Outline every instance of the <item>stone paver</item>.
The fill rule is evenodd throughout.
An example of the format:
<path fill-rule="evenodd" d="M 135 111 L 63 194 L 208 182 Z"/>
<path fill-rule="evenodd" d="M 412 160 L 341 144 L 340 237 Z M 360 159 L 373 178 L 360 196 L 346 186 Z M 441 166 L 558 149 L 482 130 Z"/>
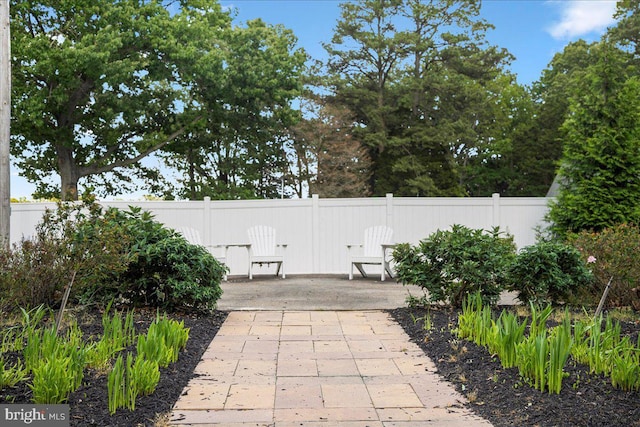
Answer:
<path fill-rule="evenodd" d="M 305 426 L 312 427 L 407 427 L 420 426 L 469 427 L 490 426 L 489 422 L 475 415 L 464 407 L 465 399 L 449 384 L 439 378 L 433 363 L 384 311 L 232 311 L 196 367 L 197 378 L 192 379 L 173 408 L 170 420 L 172 426 L 281 427 Z"/>

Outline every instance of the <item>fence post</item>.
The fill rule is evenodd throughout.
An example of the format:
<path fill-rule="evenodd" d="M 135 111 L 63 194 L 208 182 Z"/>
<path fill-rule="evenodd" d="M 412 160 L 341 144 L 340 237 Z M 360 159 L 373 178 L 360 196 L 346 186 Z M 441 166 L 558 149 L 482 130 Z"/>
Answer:
<path fill-rule="evenodd" d="M 212 229 L 211 222 L 211 198 L 205 195 L 203 205 L 203 230 L 204 240 L 203 245 L 211 245 L 211 233 Z"/>
<path fill-rule="evenodd" d="M 320 238 L 319 240 L 320 232 L 319 209 L 319 194 L 312 194 L 312 228 L 311 232 L 312 252 L 312 269 L 313 273 L 319 273 L 320 267 L 320 259 L 319 261 L 320 253 Z"/>
<path fill-rule="evenodd" d="M 499 227 L 501 224 L 501 215 L 500 208 L 501 210 L 500 201 L 500 194 L 498 193 L 493 193 L 492 196 L 493 207 L 492 212 L 493 210 L 493 216 L 492 220 L 493 224 L 493 227 Z"/>
<path fill-rule="evenodd" d="M 393 228 L 393 202 L 394 202 L 392 193 L 387 193 L 386 196 L 386 226 Z"/>

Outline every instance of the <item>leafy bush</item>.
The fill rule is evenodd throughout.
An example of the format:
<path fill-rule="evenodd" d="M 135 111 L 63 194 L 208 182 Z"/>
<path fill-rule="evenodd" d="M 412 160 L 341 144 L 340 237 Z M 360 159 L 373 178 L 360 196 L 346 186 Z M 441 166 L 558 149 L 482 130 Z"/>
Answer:
<path fill-rule="evenodd" d="M 120 235 L 127 236 L 127 270 L 115 275 L 108 283 L 95 281 L 84 290 L 82 298 L 107 302 L 115 299 L 131 306 L 147 306 L 158 307 L 168 311 L 183 309 L 212 310 L 222 293 L 219 285 L 226 271 L 226 267 L 220 264 L 204 247 L 192 244 L 179 234 L 153 219 L 151 214 L 136 207 L 130 207 L 127 212 L 110 207 L 103 215 L 108 221 L 88 223 L 80 231 L 86 235 L 102 235 L 108 232 L 101 227 L 120 230 L 112 236 Z"/>
<path fill-rule="evenodd" d="M 583 298 L 590 301 L 593 305 L 597 304 L 609 279 L 613 277 L 612 286 L 608 295 L 607 305 L 611 307 L 628 306 L 633 306 L 636 310 L 640 310 L 640 227 L 632 225 L 623 224 L 596 232 L 585 231 L 568 236 L 568 241 L 579 250 L 585 260 L 592 256 L 590 265 L 596 279 L 594 286 L 587 289 Z"/>
<path fill-rule="evenodd" d="M 88 283 L 99 284 L 107 282 L 126 269 L 128 252 L 126 252 L 128 237 L 110 225 L 109 218 L 102 215 L 102 209 L 91 195 L 86 195 L 81 203 L 60 202 L 55 210 L 46 209 L 41 222 L 37 225 L 35 234 L 14 245 L 11 249 L 0 250 L 0 287 L 3 297 L 3 305 L 14 308 L 19 307 L 33 307 L 44 304 L 50 307 L 56 307 L 60 304 L 65 288 L 70 287 L 76 291 Z M 101 234 L 87 233 L 87 230 L 101 230 Z"/>
<path fill-rule="evenodd" d="M 85 195 L 80 203 L 60 202 L 55 210 L 47 210 L 33 237 L 7 251 L 0 251 L 0 289 L 3 300 L 0 309 L 7 307 L 33 307 L 42 303 L 52 307 L 59 306 L 65 289 L 71 288 L 71 298 L 82 303 L 95 303 L 106 305 L 111 301 L 134 306 L 150 306 L 162 308 L 167 311 L 182 309 L 211 310 L 222 293 L 219 285 L 226 270 L 205 248 L 191 244 L 177 233 L 154 220 L 151 214 L 131 206 L 128 211 L 111 208 L 103 209 L 91 195 Z"/>
<path fill-rule="evenodd" d="M 561 302 L 568 302 L 571 297 L 577 295 L 592 282 L 592 276 L 582 259 L 581 255 L 573 246 L 555 242 L 544 242 L 521 249 L 507 270 L 507 289 L 518 292 L 518 298 L 525 304 L 531 302 L 541 305 L 549 303 L 554 304 Z"/>
<path fill-rule="evenodd" d="M 503 288 L 504 270 L 515 254 L 515 246 L 512 236 L 505 235 L 496 228 L 489 232 L 479 229 L 471 229 L 461 225 L 454 225 L 451 231 L 438 230 L 415 246 L 400 244 L 394 250 L 393 257 L 396 264 L 395 268 L 399 279 L 405 284 L 414 284 L 426 289 L 430 302 L 447 302 L 456 307 L 461 307 L 467 295 L 480 291 L 484 304 L 495 304 Z"/>

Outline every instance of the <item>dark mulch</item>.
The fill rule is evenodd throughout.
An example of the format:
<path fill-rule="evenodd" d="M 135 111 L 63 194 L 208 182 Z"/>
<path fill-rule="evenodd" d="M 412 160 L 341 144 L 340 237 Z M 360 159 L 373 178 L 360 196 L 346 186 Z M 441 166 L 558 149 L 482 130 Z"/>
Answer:
<path fill-rule="evenodd" d="M 185 349 L 180 353 L 178 362 L 161 369 L 160 380 L 154 394 L 137 398 L 135 412 L 120 408 L 113 416 L 108 413 L 107 377 L 90 371 L 85 373 L 83 386 L 71 394 L 68 403 L 70 407 L 70 425 L 81 427 L 95 426 L 104 427 L 117 427 L 154 426 L 158 415 L 168 413 L 193 375 L 194 370 L 201 357 L 227 316 L 226 312 L 216 312 L 209 316 L 167 316 L 179 320 L 184 320 L 185 327 L 190 328 L 188 341 Z M 31 392 L 23 382 L 18 388 L 0 390 L 0 403 L 27 403 L 31 401 Z M 85 337 L 97 336 L 102 333 L 101 317 L 84 317 L 79 323 Z M 156 312 L 136 312 L 136 329 L 144 334 L 156 314 Z M 135 353 L 135 349 L 131 347 L 128 351 Z"/>
<path fill-rule="evenodd" d="M 436 364 L 439 374 L 455 385 L 456 389 L 471 400 L 470 408 L 496 426 L 565 426 L 569 427 L 584 426 L 640 426 L 640 393 L 621 391 L 612 387 L 610 381 L 602 376 L 590 374 L 587 367 L 569 363 L 566 369 L 568 376 L 564 378 L 560 395 L 543 393 L 531 387 L 519 377 L 517 368 L 503 369 L 499 361 L 486 350 L 470 342 L 457 340 L 450 332 L 457 324 L 457 312 L 445 308 L 419 309 L 404 308 L 391 311 L 392 315 L 408 334 Z M 636 342 L 640 328 L 639 322 L 624 322 L 623 332 L 633 337 Z M 433 328 L 427 333 L 422 320 L 427 313 L 431 316 Z"/>
<path fill-rule="evenodd" d="M 564 379 L 562 394 L 551 395 L 537 391 L 522 381 L 516 369 L 502 369 L 498 361 L 485 350 L 469 342 L 456 340 L 449 330 L 457 323 L 457 313 L 448 309 L 434 308 L 429 311 L 433 325 L 430 333 L 424 330 L 422 321 L 414 321 L 428 314 L 425 309 L 404 308 L 390 311 L 392 315 L 411 337 L 437 365 L 440 374 L 471 400 L 470 408 L 497 426 L 640 426 L 640 393 L 627 393 L 614 389 L 606 378 L 589 374 L 588 369 L 581 366 L 567 366 L 568 377 Z M 194 368 L 226 317 L 225 312 L 217 312 L 207 317 L 181 316 L 190 331 L 190 338 L 177 363 L 162 371 L 160 383 L 153 395 L 139 398 L 134 412 L 122 408 L 113 416 L 108 415 L 106 376 L 89 372 L 81 389 L 73 393 L 69 400 L 72 426 L 153 426 L 158 414 L 167 414 L 193 374 Z M 30 391 L 25 387 L 0 391 L 0 403 L 30 401 Z M 88 335 L 101 333 L 101 326 L 98 317 L 92 321 L 85 320 L 82 327 Z M 140 330 L 145 330 L 155 313 L 138 314 L 137 323 Z M 623 329 L 636 338 L 640 327 L 639 323 L 627 323 Z"/>

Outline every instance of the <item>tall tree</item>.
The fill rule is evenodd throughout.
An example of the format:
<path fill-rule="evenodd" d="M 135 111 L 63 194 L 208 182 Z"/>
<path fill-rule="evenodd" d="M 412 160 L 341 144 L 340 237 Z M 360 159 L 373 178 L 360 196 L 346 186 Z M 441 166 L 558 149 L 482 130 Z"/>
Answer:
<path fill-rule="evenodd" d="M 564 125 L 566 136 L 560 172 L 563 178 L 557 200 L 552 206 L 549 215 L 558 233 L 588 229 L 597 230 L 624 222 L 640 222 L 640 116 L 640 81 L 633 68 L 628 67 L 630 55 L 616 48 L 605 39 L 593 48 L 594 61 L 587 69 L 585 74 L 576 84 L 576 91 L 570 100 L 570 113 Z"/>
<path fill-rule="evenodd" d="M 464 169 L 479 142 L 489 141 L 487 133 L 492 121 L 490 112 L 497 89 L 491 86 L 501 73 L 501 68 L 509 58 L 506 51 L 487 46 L 483 36 L 490 25 L 478 18 L 480 1 L 436 0 L 425 1 L 413 0 L 393 1 L 369 0 L 342 5 L 342 16 L 331 44 L 325 46 L 331 56 L 327 66 L 332 79 L 329 84 L 336 102 L 341 103 L 356 113 L 360 125 L 359 136 L 369 148 L 374 165 L 372 179 L 374 195 L 390 192 L 402 195 L 463 195 L 465 191 Z"/>
<path fill-rule="evenodd" d="M 208 130 L 211 137 L 217 138 L 219 130 L 233 128 L 235 117 L 243 114 L 244 125 L 250 116 L 257 121 L 266 112 L 253 100 L 257 92 L 264 91 L 259 100 L 272 96 L 271 87 L 255 86 L 254 93 L 230 90 L 230 69 L 237 73 L 233 60 L 245 30 L 232 27 L 230 15 L 217 2 L 201 0 L 185 0 L 165 6 L 159 0 L 123 0 L 35 1 L 18 0 L 12 10 L 12 35 L 16 53 L 14 74 L 15 128 L 12 151 L 27 179 L 38 184 L 37 196 L 61 195 L 65 198 L 76 199 L 78 183 L 98 186 L 103 194 L 116 194 L 136 177 L 142 179 L 151 190 L 157 190 L 162 177 L 158 170 L 144 165 L 141 161 L 152 153 L 171 150 L 179 138 L 194 137 L 195 145 L 202 145 L 202 130 Z M 279 81 L 288 79 L 290 68 L 276 69 L 289 58 L 283 58 L 258 76 L 265 81 Z M 277 43 L 278 32 L 266 32 L 248 38 L 267 37 L 269 46 Z M 252 50 L 256 59 L 264 47 L 258 40 L 241 48 Z M 60 174 L 61 187 L 47 182 L 47 178 Z M 254 145 L 270 140 L 268 129 Z M 280 97 L 293 97 L 295 91 L 289 91 Z"/>
<path fill-rule="evenodd" d="M 311 96 L 303 101 L 304 117 L 297 125 L 291 128 L 291 152 L 295 154 L 296 171 L 292 170 L 290 175 L 298 190 L 297 195 L 302 198 L 304 183 L 310 193 L 326 198 L 331 197 L 365 197 L 370 195 L 369 179 L 371 163 L 368 152 L 361 142 L 353 136 L 354 122 L 352 113 L 340 106 L 331 105 L 324 98 Z"/>
<path fill-rule="evenodd" d="M 297 41 L 292 32 L 281 26 L 270 26 L 259 20 L 248 22 L 246 28 L 237 28 L 225 37 L 226 49 L 229 53 L 224 59 L 224 73 L 214 91 L 209 85 L 200 85 L 193 90 L 205 104 L 215 106 L 215 113 L 206 115 L 204 120 L 188 134 L 181 135 L 168 149 L 163 157 L 169 165 L 182 172 L 174 195 L 196 199 L 207 196 L 217 199 L 257 198 L 273 198 L 281 195 L 281 179 L 288 166 L 284 146 L 286 130 L 299 119 L 299 113 L 291 107 L 291 100 L 298 96 L 302 87 L 299 77 L 303 69 L 306 56 L 303 50 L 294 48 Z"/>

